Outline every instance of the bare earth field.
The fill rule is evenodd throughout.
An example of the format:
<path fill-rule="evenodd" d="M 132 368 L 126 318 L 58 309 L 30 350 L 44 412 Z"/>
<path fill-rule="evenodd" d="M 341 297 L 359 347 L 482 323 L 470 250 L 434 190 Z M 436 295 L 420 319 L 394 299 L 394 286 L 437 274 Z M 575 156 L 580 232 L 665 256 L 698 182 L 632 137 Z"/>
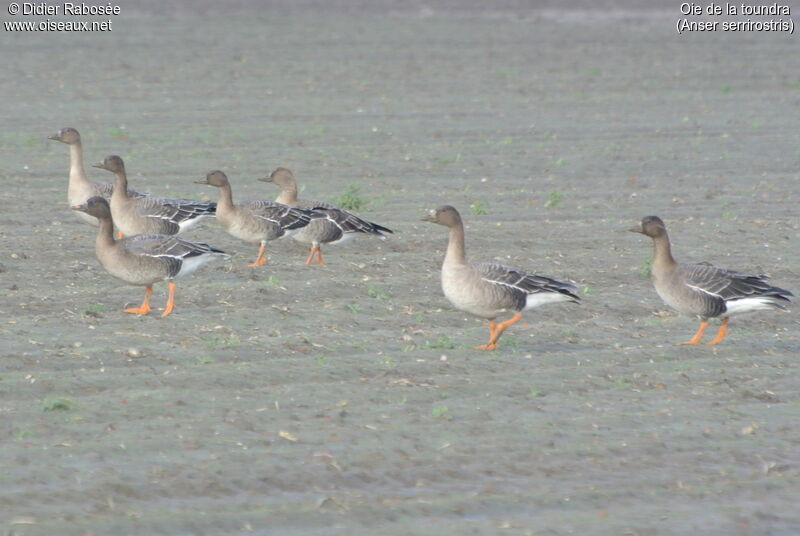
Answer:
<path fill-rule="evenodd" d="M 533 10 L 453 2 L 449 7 L 385 2 L 361 6 L 242 4 L 228 11 L 210 4 L 123 6 L 111 33 L 2 33 L 0 209 L 0 533 L 17 536 L 165 534 L 432 535 L 454 534 L 605 535 L 800 535 L 799 323 L 797 313 L 770 312 L 732 320 L 730 336 L 719 346 L 677 347 L 698 325 L 665 309 L 645 274 L 652 247 L 647 238 L 623 231 L 652 213 L 663 217 L 671 232 L 676 258 L 771 274 L 774 284 L 800 292 L 800 60 L 797 37 L 782 33 L 676 33 L 679 1 L 653 10 L 630 1 L 622 7 L 549 4 Z M 68 148 L 45 138 L 66 125 L 80 129 L 92 180 L 113 178 L 89 165 L 114 152 L 126 159 L 131 187 L 173 197 L 215 198 L 215 190 L 192 183 L 213 168 L 227 172 L 237 198 L 275 198 L 276 187 L 255 181 L 280 164 L 293 169 L 307 197 L 334 201 L 353 183 L 367 202 L 360 215 L 397 230 L 386 242 L 368 237 L 324 249 L 327 266 L 304 266 L 306 247 L 289 240 L 269 245 L 267 265 L 248 269 L 258 247 L 236 241 L 212 222 L 186 235 L 233 253 L 234 257 L 179 281 L 174 314 L 137 317 L 121 311 L 141 301 L 143 291 L 112 279 L 94 258 L 94 229 L 79 222 L 67 207 Z M 459 207 L 467 222 L 467 254 L 575 281 L 585 303 L 536 309 L 508 330 L 494 353 L 470 349 L 488 337 L 486 323 L 454 310 L 440 293 L 439 272 L 447 230 L 418 220 L 427 210 L 446 203 Z M 158 284 L 152 299 L 157 310 L 166 302 L 166 285 Z"/>

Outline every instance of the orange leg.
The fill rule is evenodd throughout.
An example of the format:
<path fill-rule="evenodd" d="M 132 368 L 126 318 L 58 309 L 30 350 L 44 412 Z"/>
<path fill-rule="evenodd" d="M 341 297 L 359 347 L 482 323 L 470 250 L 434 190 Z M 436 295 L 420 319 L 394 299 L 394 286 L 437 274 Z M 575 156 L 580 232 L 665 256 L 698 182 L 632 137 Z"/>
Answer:
<path fill-rule="evenodd" d="M 722 341 L 727 333 L 727 329 L 728 317 L 723 319 L 716 336 L 710 341 L 705 344 L 714 345 Z"/>
<path fill-rule="evenodd" d="M 150 298 L 152 291 L 152 285 L 148 285 L 145 292 L 144 299 L 140 307 L 136 308 L 130 308 L 124 309 L 124 312 L 137 314 L 144 315 L 148 313 L 151 309 L 149 305 Z"/>
<path fill-rule="evenodd" d="M 491 342 L 494 338 L 494 335 L 497 328 L 497 324 L 492 319 L 489 323 L 490 339 L 490 343 L 483 345 L 473 346 L 474 349 L 478 349 L 489 350 L 496 348 L 496 344 L 490 348 Z"/>
<path fill-rule="evenodd" d="M 117 239 L 122 239 L 124 236 L 124 234 L 120 231 L 118 231 L 117 234 Z"/>
<path fill-rule="evenodd" d="M 497 348 L 497 342 L 507 327 L 519 321 L 522 317 L 521 313 L 517 312 L 509 319 L 498 324 L 490 321 L 490 339 L 488 344 L 474 347 L 474 348 L 479 349 L 492 350 Z"/>
<path fill-rule="evenodd" d="M 174 295 L 176 286 L 173 281 L 168 281 L 168 292 L 169 290 L 168 300 L 164 311 L 161 316 L 164 317 L 168 315 L 173 311 L 174 307 Z"/>
<path fill-rule="evenodd" d="M 264 257 L 265 249 L 265 243 L 262 242 L 260 246 L 256 260 L 252 263 L 248 264 L 249 267 L 257 267 L 262 265 L 266 262 L 266 258 Z"/>
<path fill-rule="evenodd" d="M 693 345 L 697 344 L 700 340 L 704 332 L 707 328 L 709 324 L 706 320 L 700 322 L 700 324 L 698 329 L 694 336 L 688 341 L 683 342 L 678 345 Z"/>
<path fill-rule="evenodd" d="M 310 249 L 310 252 L 305 262 L 306 265 L 310 265 L 314 257 L 315 253 L 318 249 L 312 246 Z"/>
<path fill-rule="evenodd" d="M 320 265 L 325 264 L 322 258 L 321 249 L 318 247 L 312 246 L 309 254 L 305 262 L 306 265 L 311 265 L 316 253 L 317 259 L 317 264 Z"/>
<path fill-rule="evenodd" d="M 514 316 L 507 320 L 498 324 L 495 331 L 494 338 L 492 342 L 496 344 L 500 337 L 507 327 L 519 321 L 522 317 L 521 313 L 517 312 Z"/>

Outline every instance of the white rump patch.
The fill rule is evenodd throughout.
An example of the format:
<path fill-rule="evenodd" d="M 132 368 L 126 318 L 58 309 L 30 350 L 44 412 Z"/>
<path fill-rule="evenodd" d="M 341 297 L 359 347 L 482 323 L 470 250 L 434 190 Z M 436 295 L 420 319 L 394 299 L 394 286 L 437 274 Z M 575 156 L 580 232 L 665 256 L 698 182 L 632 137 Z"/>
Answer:
<path fill-rule="evenodd" d="M 567 295 L 555 292 L 541 292 L 527 295 L 525 310 L 533 308 L 550 303 L 567 302 L 572 301 L 572 298 Z"/>
<path fill-rule="evenodd" d="M 351 239 L 355 238 L 356 234 L 355 232 L 350 232 L 348 233 L 343 233 L 342 237 L 338 240 L 331 242 L 328 243 L 330 244 L 341 244 L 351 240 Z"/>
<path fill-rule="evenodd" d="M 752 297 L 728 301 L 726 302 L 727 310 L 726 315 L 741 314 L 761 310 L 777 308 L 778 301 L 775 298 L 763 297 Z"/>
<path fill-rule="evenodd" d="M 284 229 L 284 234 L 280 237 L 290 237 L 296 234 L 300 231 L 306 228 L 304 227 L 297 227 L 299 228 L 291 229 Z"/>
<path fill-rule="evenodd" d="M 186 231 L 194 227 L 202 221 L 211 216 L 212 215 L 203 215 L 193 218 L 189 219 L 178 222 L 179 227 L 181 233 Z"/>
<path fill-rule="evenodd" d="M 181 277 L 190 274 L 206 263 L 225 257 L 221 254 L 204 254 L 183 259 L 181 268 L 176 277 Z"/>

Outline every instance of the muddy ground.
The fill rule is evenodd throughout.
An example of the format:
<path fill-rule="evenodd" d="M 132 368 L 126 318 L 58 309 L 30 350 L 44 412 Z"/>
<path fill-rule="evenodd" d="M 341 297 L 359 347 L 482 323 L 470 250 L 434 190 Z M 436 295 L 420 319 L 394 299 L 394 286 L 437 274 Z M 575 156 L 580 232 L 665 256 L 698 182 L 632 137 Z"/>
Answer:
<path fill-rule="evenodd" d="M 696 321 L 667 312 L 644 274 L 651 247 L 646 238 L 623 231 L 652 213 L 668 221 L 677 258 L 769 273 L 779 285 L 800 291 L 798 203 L 800 199 L 800 58 L 797 37 L 779 33 L 677 35 L 678 3 L 655 10 L 631 1 L 627 5 L 519 6 L 393 4 L 282 6 L 124 6 L 110 33 L 0 33 L 2 64 L 0 322 L 0 527 L 10 535 L 201 534 L 276 534 L 791 535 L 800 533 L 799 334 L 797 313 L 766 313 L 733 320 L 728 338 L 718 346 L 676 347 L 696 330 Z M 212 265 L 179 282 L 174 314 L 136 317 L 121 311 L 140 302 L 143 289 L 120 284 L 105 273 L 93 255 L 94 229 L 79 222 L 66 206 L 68 147 L 45 138 L 65 125 L 83 133 L 87 165 L 115 152 L 125 157 L 132 187 L 164 195 L 213 198 L 216 192 L 191 182 L 215 167 L 227 171 L 237 198 L 275 198 L 275 188 L 255 180 L 280 164 L 292 168 L 309 197 L 335 201 L 350 184 L 360 186 L 361 215 L 397 230 L 388 241 L 367 238 L 324 249 L 327 266 L 304 267 L 305 247 L 290 240 L 269 245 L 267 265 L 248 269 L 257 248 L 229 237 L 212 222 L 188 235 L 235 254 L 231 261 Z M 467 220 L 468 253 L 473 259 L 496 260 L 576 282 L 584 304 L 559 305 L 528 312 L 491 354 L 470 349 L 487 338 L 486 323 L 453 310 L 441 294 L 437 275 L 446 242 L 445 229 L 418 221 L 423 212 L 445 202 L 459 207 Z M 167 289 L 155 287 L 153 304 L 163 308 Z M 109 173 L 89 167 L 93 180 L 110 180 Z"/>

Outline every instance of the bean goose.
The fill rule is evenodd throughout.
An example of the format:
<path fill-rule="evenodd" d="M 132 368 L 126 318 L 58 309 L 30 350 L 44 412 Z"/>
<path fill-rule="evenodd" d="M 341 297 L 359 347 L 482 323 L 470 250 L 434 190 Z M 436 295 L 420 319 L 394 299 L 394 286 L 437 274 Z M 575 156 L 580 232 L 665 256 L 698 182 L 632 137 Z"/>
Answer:
<path fill-rule="evenodd" d="M 451 206 L 441 206 L 421 220 L 449 227 L 449 241 L 441 272 L 442 289 L 448 300 L 458 309 L 489 320 L 489 343 L 474 347 L 478 349 L 493 350 L 505 329 L 522 318 L 521 312 L 547 303 L 568 302 L 578 303 L 580 299 L 574 292 L 577 288 L 572 284 L 536 274 L 531 274 L 519 269 L 495 263 L 471 263 L 466 260 L 464 226 L 458 210 Z M 499 323 L 494 320 L 505 313 L 513 313 L 513 317 Z"/>
<path fill-rule="evenodd" d="M 74 206 L 85 202 L 93 196 L 101 196 L 110 201 L 114 186 L 112 183 L 96 183 L 89 180 L 84 169 L 82 143 L 80 135 L 76 129 L 68 127 L 62 129 L 57 133 L 47 138 L 69 145 L 70 151 L 70 166 L 68 188 L 68 198 L 69 206 Z M 82 212 L 75 213 L 81 220 L 94 226 L 99 226 L 98 220 L 92 216 Z M 133 197 L 140 197 L 148 195 L 132 190 L 128 190 L 129 195 Z"/>
<path fill-rule="evenodd" d="M 362 219 L 347 211 L 328 203 L 308 200 L 298 198 L 298 194 L 296 182 L 291 171 L 280 166 L 268 176 L 258 180 L 265 182 L 272 182 L 282 189 L 275 201 L 290 206 L 311 209 L 324 214 L 324 218 L 314 219 L 310 224 L 292 236 L 299 242 L 311 244 L 310 252 L 304 264 L 310 265 L 316 253 L 317 264 L 324 264 L 320 248 L 321 244 L 336 244 L 344 242 L 354 237 L 357 233 L 373 234 L 385 240 L 384 232 L 393 233 L 390 229 Z"/>
<path fill-rule="evenodd" d="M 656 216 L 649 216 L 644 218 L 639 226 L 633 227 L 630 231 L 643 234 L 653 239 L 654 251 L 651 273 L 656 292 L 666 304 L 683 314 L 700 317 L 700 325 L 694 336 L 681 344 L 693 345 L 699 343 L 709 323 L 708 318 L 723 317 L 716 336 L 706 344 L 717 344 L 723 340 L 727 332 L 728 318 L 734 314 L 774 308 L 785 310 L 785 304 L 790 302 L 791 292 L 771 285 L 767 282 L 768 276 L 743 273 L 717 267 L 707 262 L 695 263 L 677 263 L 672 256 L 670 242 L 664 222 Z"/>
<path fill-rule="evenodd" d="M 190 274 L 204 264 L 213 260 L 230 258 L 227 254 L 206 244 L 190 242 L 173 236 L 153 234 L 129 236 L 120 240 L 114 240 L 112 216 L 108 202 L 102 196 L 91 197 L 85 204 L 73 206 L 74 210 L 84 212 L 91 215 L 99 220 L 99 229 L 95 246 L 97 258 L 105 269 L 113 276 L 129 284 L 146 286 L 144 300 L 140 307 L 128 308 L 124 312 L 145 315 L 151 310 L 149 303 L 153 284 L 157 282 L 167 280 L 169 295 L 162 317 L 169 315 L 174 309 L 175 278 Z"/>
<path fill-rule="evenodd" d="M 172 235 L 181 233 L 193 227 L 205 218 L 214 216 L 216 204 L 183 199 L 173 199 L 148 196 L 135 198 L 127 194 L 127 177 L 123 160 L 118 156 L 112 155 L 105 158 L 103 162 L 92 166 L 111 171 L 115 176 L 115 188 L 110 201 L 110 205 L 114 221 L 121 233 L 126 235 L 149 234 L 161 234 Z"/>
<path fill-rule="evenodd" d="M 194 182 L 209 185 L 219 188 L 216 214 L 216 219 L 229 234 L 244 241 L 260 244 L 257 259 L 248 266 L 255 267 L 263 265 L 266 261 L 264 254 L 267 241 L 293 235 L 312 221 L 311 217 L 322 217 L 312 211 L 291 207 L 280 203 L 263 200 L 257 200 L 234 203 L 231 185 L 224 172 L 217 170 L 208 173 L 206 178 Z"/>

